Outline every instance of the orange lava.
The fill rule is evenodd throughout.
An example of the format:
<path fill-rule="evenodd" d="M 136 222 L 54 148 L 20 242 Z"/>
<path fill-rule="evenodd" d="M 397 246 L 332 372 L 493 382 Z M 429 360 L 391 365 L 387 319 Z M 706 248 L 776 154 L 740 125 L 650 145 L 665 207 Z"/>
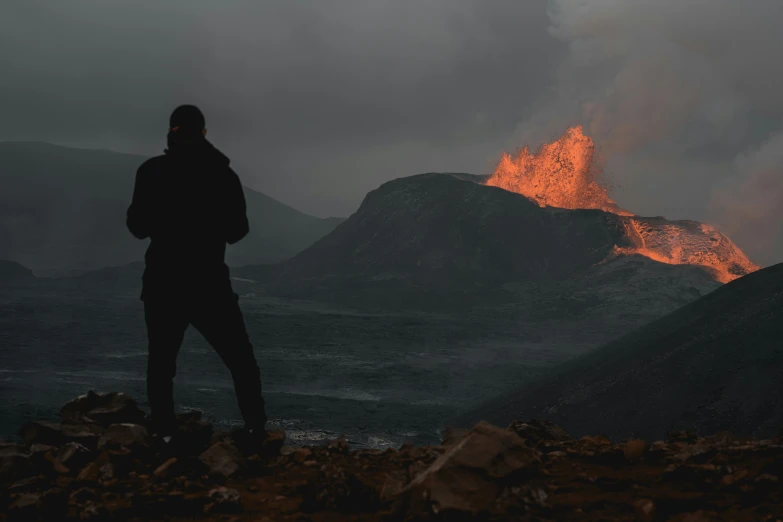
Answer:
<path fill-rule="evenodd" d="M 593 140 L 584 134 L 581 126 L 568 128 L 564 135 L 553 143 L 545 144 L 534 154 L 525 146 L 515 158 L 508 154 L 503 155 L 494 172 L 486 184 L 524 195 L 542 207 L 548 206 L 571 209 L 599 209 L 621 215 L 633 215 L 621 209 L 609 196 L 607 188 L 598 182 L 601 173 Z"/>
<path fill-rule="evenodd" d="M 516 157 L 504 154 L 486 184 L 521 194 L 542 207 L 553 207 L 571 209 L 598 209 L 621 216 L 625 229 L 625 239 L 630 245 L 615 245 L 613 255 L 641 255 L 662 263 L 695 265 L 707 269 L 716 280 L 725 283 L 759 269 L 730 239 L 711 226 L 689 221 L 670 221 L 660 218 L 643 218 L 620 208 L 609 195 L 609 188 L 600 180 L 601 172 L 594 141 L 584 134 L 581 126 L 569 128 L 557 141 L 543 145 L 533 154 L 526 146 Z"/>

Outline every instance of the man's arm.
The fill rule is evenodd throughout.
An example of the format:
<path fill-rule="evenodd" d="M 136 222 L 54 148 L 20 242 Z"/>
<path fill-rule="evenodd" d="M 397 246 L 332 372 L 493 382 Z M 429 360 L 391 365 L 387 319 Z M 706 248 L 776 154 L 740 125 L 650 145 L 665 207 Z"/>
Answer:
<path fill-rule="evenodd" d="M 151 236 L 153 224 L 153 211 L 151 203 L 152 198 L 149 175 L 143 164 L 137 171 L 133 195 L 131 204 L 127 211 L 127 215 L 126 224 L 131 233 L 138 239 L 145 239 Z"/>
<path fill-rule="evenodd" d="M 238 176 L 233 170 L 229 168 L 227 200 L 225 212 L 224 231 L 223 231 L 225 239 L 228 244 L 233 244 L 238 242 L 248 234 L 249 230 L 249 225 L 246 213 L 246 203 L 241 183 Z"/>

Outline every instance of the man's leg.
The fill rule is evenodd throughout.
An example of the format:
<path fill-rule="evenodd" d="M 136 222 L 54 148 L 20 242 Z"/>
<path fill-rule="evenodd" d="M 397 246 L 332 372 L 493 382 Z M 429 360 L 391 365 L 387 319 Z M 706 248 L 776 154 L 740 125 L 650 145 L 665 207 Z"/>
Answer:
<path fill-rule="evenodd" d="M 162 299 L 147 300 L 144 304 L 149 344 L 147 375 L 147 391 L 154 432 L 164 436 L 173 434 L 176 428 L 176 422 L 173 398 L 173 379 L 176 373 L 176 359 L 188 324 L 188 320 L 183 303 L 177 303 Z"/>
<path fill-rule="evenodd" d="M 238 296 L 232 293 L 227 293 L 221 297 L 205 296 L 201 305 L 193 312 L 192 323 L 202 334 L 216 351 L 228 368 L 232 375 L 239 407 L 247 429 L 263 429 L 267 421 L 259 369 L 247 331 L 241 310 L 238 305 Z"/>

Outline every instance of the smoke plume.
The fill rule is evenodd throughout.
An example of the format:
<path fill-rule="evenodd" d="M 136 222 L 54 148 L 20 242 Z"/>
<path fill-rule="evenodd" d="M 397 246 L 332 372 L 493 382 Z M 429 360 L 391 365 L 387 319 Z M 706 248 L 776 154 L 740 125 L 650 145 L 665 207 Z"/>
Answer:
<path fill-rule="evenodd" d="M 783 47 L 783 32 L 777 28 L 783 16 L 783 3 L 776 0 L 757 0 L 750 4 L 726 0 L 550 0 L 550 33 L 568 45 L 567 58 L 559 64 L 556 88 L 535 104 L 533 116 L 519 126 L 513 140 L 516 145 L 548 142 L 570 125 L 580 124 L 595 141 L 615 184 L 622 188 L 614 195 L 621 206 L 650 214 L 707 221 L 726 231 L 757 263 L 766 264 L 783 261 L 783 243 L 777 239 L 783 226 L 783 215 L 776 211 L 783 199 L 783 66 L 778 54 Z"/>

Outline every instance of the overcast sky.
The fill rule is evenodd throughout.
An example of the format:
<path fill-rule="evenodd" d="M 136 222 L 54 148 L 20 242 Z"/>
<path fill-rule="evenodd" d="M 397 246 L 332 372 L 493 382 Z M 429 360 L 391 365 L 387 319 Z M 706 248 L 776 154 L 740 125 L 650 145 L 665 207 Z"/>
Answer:
<path fill-rule="evenodd" d="M 620 206 L 638 213 L 701 220 L 716 224 L 761 264 L 783 261 L 783 39 L 781 0 L 333 0 L 212 1 L 208 0 L 125 1 L 115 0 L 1 0 L 0 11 L 0 140 L 35 140 L 153 155 L 164 149 L 168 113 L 179 103 L 196 103 L 205 111 L 210 139 L 230 156 L 244 183 L 311 214 L 347 216 L 355 210 L 366 192 L 387 180 L 426 171 L 490 172 L 502 151 L 554 138 L 569 125 L 583 124 L 602 149 Z"/>

